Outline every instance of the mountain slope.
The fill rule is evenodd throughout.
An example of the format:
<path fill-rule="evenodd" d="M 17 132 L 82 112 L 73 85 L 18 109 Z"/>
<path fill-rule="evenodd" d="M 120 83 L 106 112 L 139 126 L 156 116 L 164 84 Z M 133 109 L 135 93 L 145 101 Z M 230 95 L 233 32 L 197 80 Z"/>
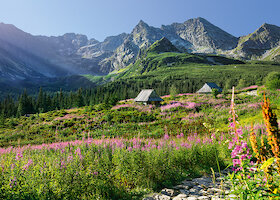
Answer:
<path fill-rule="evenodd" d="M 256 59 L 260 58 L 268 51 L 280 45 L 280 27 L 273 25 L 265 23 L 259 28 L 254 32 L 246 36 L 242 37 L 240 37 L 238 45 L 235 49 L 230 52 L 230 54 L 235 56 L 236 57 L 241 57 L 245 59 Z"/>
<path fill-rule="evenodd" d="M 262 60 L 270 61 L 273 61 L 280 62 L 280 45 L 268 51 L 264 54 L 263 53 Z"/>
<path fill-rule="evenodd" d="M 140 58 L 133 64 L 130 65 L 124 73 L 119 76 L 123 78 L 147 74 L 152 73 L 154 74 L 161 71 L 165 69 L 172 70 L 172 68 L 176 74 L 176 66 L 192 64 L 190 65 L 198 65 L 202 64 L 211 65 L 217 65 L 238 64 L 242 64 L 243 62 L 236 60 L 214 55 L 201 55 L 186 53 L 181 53 L 167 38 L 163 37 L 163 38 L 159 40 L 154 43 L 147 49 L 142 53 Z"/>

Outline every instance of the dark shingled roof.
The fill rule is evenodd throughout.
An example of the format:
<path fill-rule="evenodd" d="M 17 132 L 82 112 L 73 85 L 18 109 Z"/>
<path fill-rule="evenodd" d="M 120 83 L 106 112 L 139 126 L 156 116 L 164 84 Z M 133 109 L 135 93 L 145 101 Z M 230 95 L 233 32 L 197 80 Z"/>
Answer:
<path fill-rule="evenodd" d="M 143 89 L 134 100 L 136 102 L 146 102 L 159 101 L 163 101 L 163 99 L 161 99 L 155 91 L 154 89 Z"/>
<path fill-rule="evenodd" d="M 199 90 L 198 89 L 197 93 L 211 93 L 212 91 L 212 89 L 216 89 L 219 91 L 217 92 L 222 92 L 222 88 L 221 88 L 214 83 L 208 82 L 210 83 L 205 83 L 203 87 Z"/>

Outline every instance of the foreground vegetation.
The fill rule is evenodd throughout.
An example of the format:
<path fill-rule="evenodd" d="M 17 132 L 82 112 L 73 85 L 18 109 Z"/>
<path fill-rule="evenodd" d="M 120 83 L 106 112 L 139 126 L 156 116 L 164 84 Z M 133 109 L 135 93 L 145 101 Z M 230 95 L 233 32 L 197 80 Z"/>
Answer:
<path fill-rule="evenodd" d="M 226 152 L 219 147 L 219 143 L 224 143 L 225 137 L 221 142 L 220 137 L 212 138 L 208 136 L 200 137 L 196 135 L 191 135 L 185 138 L 182 134 L 176 138 L 170 138 L 167 134 L 165 137 L 159 140 L 134 138 L 130 140 L 120 139 L 107 139 L 78 141 L 67 143 L 59 143 L 48 145 L 28 146 L 17 148 L 1 149 L 0 166 L 1 175 L 0 178 L 0 195 L 1 199 L 138 199 L 144 194 L 173 184 L 181 180 L 210 172 L 210 167 L 218 171 L 216 159 L 220 162 L 221 167 L 225 167 L 224 158 Z"/>

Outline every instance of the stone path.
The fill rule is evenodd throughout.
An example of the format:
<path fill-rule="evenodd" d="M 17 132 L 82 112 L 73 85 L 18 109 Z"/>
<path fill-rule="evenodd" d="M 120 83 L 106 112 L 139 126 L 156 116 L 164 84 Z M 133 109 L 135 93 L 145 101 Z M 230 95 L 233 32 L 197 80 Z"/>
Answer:
<path fill-rule="evenodd" d="M 167 188 L 163 189 L 160 193 L 154 193 L 142 199 L 145 200 L 222 200 L 226 199 L 233 200 L 238 198 L 234 195 L 230 193 L 230 183 L 224 180 L 224 175 L 228 172 L 223 171 L 221 178 L 217 172 L 215 175 L 215 182 L 211 176 L 205 176 L 191 180 L 184 180 L 181 184 L 176 186 L 172 188 Z"/>

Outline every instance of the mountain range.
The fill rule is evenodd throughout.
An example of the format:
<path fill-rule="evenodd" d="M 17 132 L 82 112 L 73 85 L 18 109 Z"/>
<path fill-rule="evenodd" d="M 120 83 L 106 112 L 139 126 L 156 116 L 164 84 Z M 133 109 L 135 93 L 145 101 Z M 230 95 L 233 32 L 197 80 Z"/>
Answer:
<path fill-rule="evenodd" d="M 171 42 L 175 46 L 170 50 L 174 51 L 203 54 L 216 54 L 246 60 L 254 59 L 280 61 L 280 27 L 268 24 L 264 24 L 253 33 L 238 38 L 226 32 L 204 19 L 200 18 L 190 19 L 182 23 L 174 23 L 170 25 L 163 25 L 159 28 L 153 27 L 141 20 L 133 29 L 131 33 L 123 33 L 116 36 L 107 37 L 104 41 L 100 42 L 95 39 L 88 39 L 86 35 L 71 33 L 67 33 L 61 36 L 35 36 L 25 32 L 12 25 L 0 23 L 0 81 L 19 81 L 29 79 L 43 79 L 80 74 L 105 75 L 111 72 L 120 70 L 135 62 L 141 55 L 147 49 L 155 42 L 163 38 Z"/>

